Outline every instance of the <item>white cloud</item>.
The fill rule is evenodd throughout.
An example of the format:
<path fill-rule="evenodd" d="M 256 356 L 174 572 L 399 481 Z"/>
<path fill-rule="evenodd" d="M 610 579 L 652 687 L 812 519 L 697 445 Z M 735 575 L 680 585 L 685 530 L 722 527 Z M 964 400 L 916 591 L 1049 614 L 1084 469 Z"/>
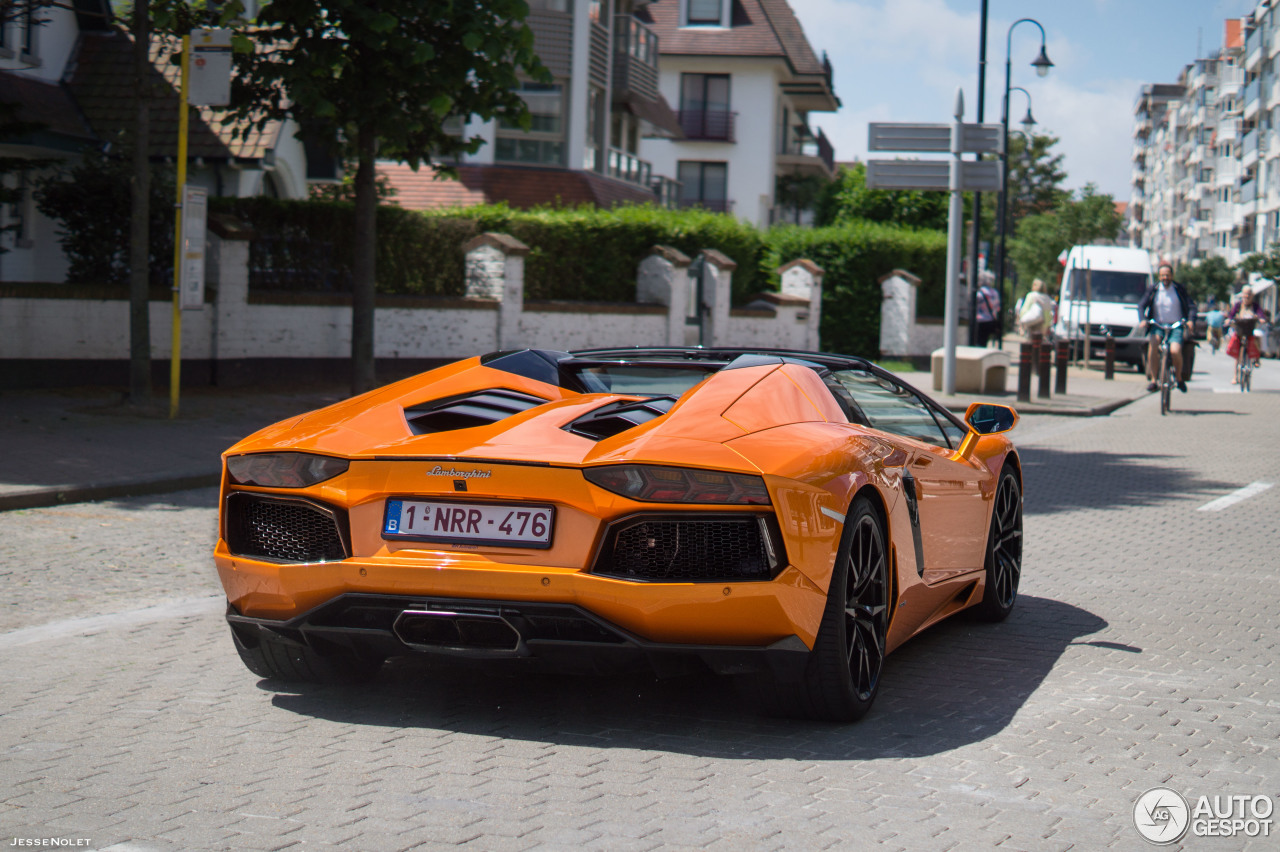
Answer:
<path fill-rule="evenodd" d="M 977 65 L 979 13 L 954 9 L 944 0 L 790 0 L 815 50 L 831 54 L 836 92 L 845 104 L 836 115 L 814 114 L 810 119 L 829 135 L 839 159 L 866 158 L 868 121 L 949 121 L 957 87 L 964 89 L 967 121 L 976 120 Z M 1038 29 L 1026 23 L 1013 31 L 1012 82 L 1031 91 L 1034 113 L 1043 128 L 1061 139 L 1058 150 L 1065 155 L 1069 187 L 1078 188 L 1091 181 L 1120 200 L 1128 199 L 1133 101 L 1140 86 L 1133 79 L 1094 81 L 1099 71 L 1091 60 L 1089 45 L 1075 43 L 1050 26 L 1046 49 L 1055 66 L 1049 77 L 1038 79 L 1028 64 L 1038 55 Z M 1004 84 L 1007 36 L 1013 19 L 991 18 L 988 23 L 985 122 L 999 122 Z M 1012 114 L 1015 124 L 1025 110 L 1021 94 L 1014 94 Z"/>

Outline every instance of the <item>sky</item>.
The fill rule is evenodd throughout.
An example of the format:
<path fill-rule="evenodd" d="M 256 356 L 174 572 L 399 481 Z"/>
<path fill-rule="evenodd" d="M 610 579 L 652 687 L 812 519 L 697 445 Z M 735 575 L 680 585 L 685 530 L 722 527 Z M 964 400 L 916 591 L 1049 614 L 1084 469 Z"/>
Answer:
<path fill-rule="evenodd" d="M 1020 18 L 1033 18 L 1045 27 L 1047 53 L 1054 66 L 1046 78 L 1038 78 L 1030 64 L 1040 50 L 1040 30 L 1032 23 L 1018 24 L 1012 33 L 1011 84 L 1029 90 L 1037 131 L 1060 138 L 1055 150 L 1065 155 L 1066 188 L 1078 189 L 1090 182 L 1119 201 L 1129 200 L 1134 102 L 1143 83 L 1174 82 L 1184 65 L 1222 45 L 1225 19 L 1242 16 L 1257 7 L 1251 0 L 988 0 L 987 59 L 984 122 L 1000 122 L 1010 26 Z M 982 0 L 789 0 L 816 52 L 830 54 L 836 93 L 843 105 L 836 114 L 810 113 L 810 125 L 822 128 L 834 146 L 837 160 L 867 159 L 868 122 L 950 122 L 957 88 L 964 89 L 965 121 L 976 121 L 980 15 Z M 1011 129 L 1018 130 L 1027 108 L 1027 97 L 1015 90 L 1011 95 Z M 874 158 L 894 158 L 893 152 L 875 152 Z"/>

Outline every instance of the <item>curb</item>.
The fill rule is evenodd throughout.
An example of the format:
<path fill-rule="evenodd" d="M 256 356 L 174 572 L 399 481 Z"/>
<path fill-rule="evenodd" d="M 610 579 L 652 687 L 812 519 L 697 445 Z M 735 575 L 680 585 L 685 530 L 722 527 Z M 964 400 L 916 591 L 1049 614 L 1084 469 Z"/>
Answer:
<path fill-rule="evenodd" d="M 186 474 L 157 479 L 139 479 L 98 484 L 53 486 L 0 494 L 0 511 L 54 506 L 63 504 L 179 491 L 221 485 L 221 471 L 214 473 Z"/>
<path fill-rule="evenodd" d="M 987 399 L 972 399 L 964 402 L 948 401 L 943 403 L 948 410 L 962 415 L 972 402 L 989 402 L 1001 405 L 1007 405 L 1018 411 L 1020 415 L 1049 415 L 1083 417 L 1105 416 L 1127 405 L 1145 398 L 1148 394 L 1144 392 L 1138 396 L 1113 400 L 1090 407 L 1042 405 L 1024 403 L 1020 404 L 1015 400 L 991 398 Z"/>

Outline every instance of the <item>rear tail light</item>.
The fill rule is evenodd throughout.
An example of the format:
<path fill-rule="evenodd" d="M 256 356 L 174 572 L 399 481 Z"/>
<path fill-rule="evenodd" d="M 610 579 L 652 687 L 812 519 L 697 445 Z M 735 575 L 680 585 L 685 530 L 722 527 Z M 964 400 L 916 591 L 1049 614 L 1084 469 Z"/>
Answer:
<path fill-rule="evenodd" d="M 637 501 L 675 503 L 766 505 L 771 503 L 763 478 L 758 476 L 707 470 L 646 465 L 612 465 L 585 469 L 583 473 L 587 480 L 611 492 Z"/>
<path fill-rule="evenodd" d="M 346 471 L 349 465 L 348 460 L 306 453 L 283 452 L 279 453 L 259 453 L 234 456 L 227 459 L 227 470 L 229 478 L 237 484 L 264 487 L 301 488 L 330 479 Z"/>

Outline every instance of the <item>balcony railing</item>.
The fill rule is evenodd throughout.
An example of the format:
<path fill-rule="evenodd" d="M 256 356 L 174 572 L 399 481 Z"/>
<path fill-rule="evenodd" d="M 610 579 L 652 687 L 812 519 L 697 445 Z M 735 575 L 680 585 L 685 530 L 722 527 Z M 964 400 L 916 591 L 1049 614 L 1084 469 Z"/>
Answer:
<path fill-rule="evenodd" d="M 618 149 L 610 148 L 608 154 L 608 174 L 612 177 L 647 187 L 651 184 L 652 168 L 650 163 Z"/>
<path fill-rule="evenodd" d="M 1245 88 L 1244 103 L 1247 107 L 1254 105 L 1259 101 L 1261 89 L 1260 86 L 1261 78 L 1257 78 L 1253 82 L 1248 84 Z"/>
<path fill-rule="evenodd" d="M 1242 184 L 1240 188 L 1239 201 L 1242 204 L 1247 204 L 1256 200 L 1257 196 L 1257 180 L 1251 180 Z"/>
<path fill-rule="evenodd" d="M 1259 131 L 1256 128 L 1250 131 L 1243 137 L 1241 151 L 1242 159 L 1257 152 Z"/>
<path fill-rule="evenodd" d="M 631 15 L 616 15 L 615 20 L 615 52 L 613 66 L 615 92 L 633 91 L 655 100 L 658 92 L 658 36 L 646 25 Z"/>
<path fill-rule="evenodd" d="M 712 110 L 688 110 L 682 109 L 679 113 L 679 120 L 686 139 L 693 140 L 735 142 L 735 126 L 736 112 L 716 109 Z"/>
<path fill-rule="evenodd" d="M 669 209 L 673 209 L 679 206 L 679 197 L 682 186 L 680 182 L 664 176 L 653 177 L 650 184 L 655 196 L 656 205 Z"/>

